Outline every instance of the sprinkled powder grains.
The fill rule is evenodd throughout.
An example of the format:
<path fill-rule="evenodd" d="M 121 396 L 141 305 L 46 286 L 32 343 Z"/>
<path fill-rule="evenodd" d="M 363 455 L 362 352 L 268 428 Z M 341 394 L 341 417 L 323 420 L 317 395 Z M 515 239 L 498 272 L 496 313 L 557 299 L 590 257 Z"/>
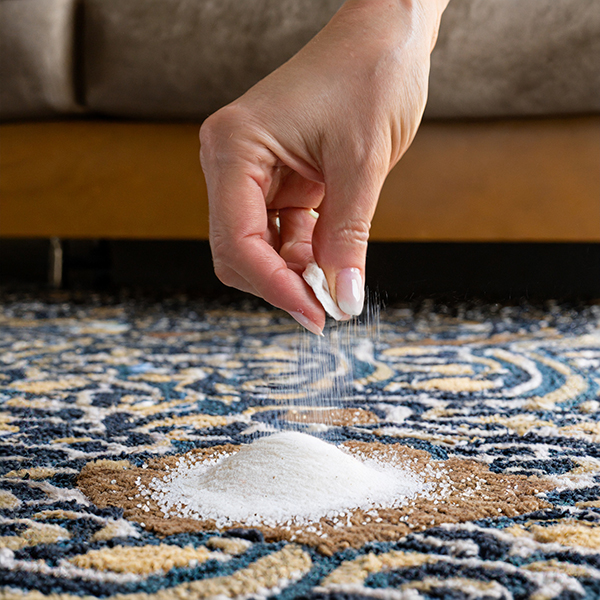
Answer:
<path fill-rule="evenodd" d="M 239 524 L 246 526 L 278 526 L 293 532 L 297 526 L 327 537 L 319 528 L 319 520 L 325 518 L 337 528 L 351 526 L 352 511 L 360 509 L 366 513 L 362 524 L 381 521 L 377 509 L 408 507 L 417 496 L 444 497 L 450 490 L 432 481 L 430 469 L 426 469 L 426 480 L 411 469 L 410 465 L 400 465 L 384 452 L 377 452 L 370 456 L 362 456 L 298 431 L 286 431 L 258 439 L 234 453 L 198 460 L 189 455 L 179 459 L 177 466 L 161 478 L 154 477 L 147 488 L 138 480 L 139 496 L 155 501 L 165 517 L 182 517 L 214 521 L 217 529 Z M 379 312 L 368 305 L 366 327 L 351 323 L 340 324 L 324 341 L 304 333 L 299 349 L 297 377 L 290 378 L 287 385 L 296 388 L 295 398 L 302 395 L 309 408 L 317 409 L 326 418 L 327 410 L 348 395 L 351 376 L 351 363 L 348 359 L 361 332 L 367 331 L 372 336 L 377 327 Z"/>
<path fill-rule="evenodd" d="M 233 453 L 202 461 L 180 459 L 178 465 L 161 479 L 155 477 L 146 488 L 140 484 L 141 495 L 155 501 L 165 516 L 172 516 L 214 520 L 218 528 L 239 524 L 250 526 L 311 526 L 324 517 L 330 519 L 338 526 L 351 526 L 351 512 L 359 508 L 368 513 L 367 521 L 377 521 L 379 508 L 398 508 L 409 505 L 410 500 L 418 496 L 431 496 L 438 485 L 425 480 L 406 466 L 399 465 L 383 453 L 377 457 L 358 456 L 309 435 L 297 432 L 283 432 L 259 439 Z"/>
<path fill-rule="evenodd" d="M 303 416 L 295 421 L 284 420 L 278 421 L 277 426 L 281 429 L 292 429 L 298 431 L 307 431 L 319 435 L 329 430 L 332 425 L 332 415 L 334 410 L 353 398 L 356 392 L 354 388 L 353 357 L 362 362 L 369 359 L 376 348 L 380 334 L 380 307 L 378 301 L 372 302 L 367 298 L 364 311 L 360 318 L 336 323 L 334 327 L 325 327 L 323 337 L 316 336 L 301 329 L 296 350 L 296 360 L 289 365 L 289 371 L 279 374 L 277 378 L 269 383 L 271 404 L 295 411 L 302 406 Z M 302 417 L 306 419 L 307 423 L 302 423 Z M 334 429 L 330 437 L 335 438 Z"/>

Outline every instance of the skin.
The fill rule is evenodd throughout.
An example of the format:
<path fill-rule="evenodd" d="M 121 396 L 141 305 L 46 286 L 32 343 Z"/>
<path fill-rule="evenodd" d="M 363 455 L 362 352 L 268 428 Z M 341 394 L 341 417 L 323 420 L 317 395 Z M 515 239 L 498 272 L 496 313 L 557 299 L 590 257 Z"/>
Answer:
<path fill-rule="evenodd" d="M 365 260 L 370 226 L 384 180 L 412 142 L 421 120 L 427 97 L 430 55 L 436 41 L 440 18 L 449 0 L 348 0 L 325 28 L 290 60 L 251 88 L 248 92 L 207 119 L 200 130 L 201 151 L 200 156 L 208 188 L 210 223 L 210 241 L 216 274 L 223 283 L 258 296 L 288 312 L 314 333 L 322 331 L 326 313 L 300 274 L 312 259 L 324 270 L 333 299 L 337 301 L 338 274 L 345 269 L 356 269 L 364 281 Z"/>

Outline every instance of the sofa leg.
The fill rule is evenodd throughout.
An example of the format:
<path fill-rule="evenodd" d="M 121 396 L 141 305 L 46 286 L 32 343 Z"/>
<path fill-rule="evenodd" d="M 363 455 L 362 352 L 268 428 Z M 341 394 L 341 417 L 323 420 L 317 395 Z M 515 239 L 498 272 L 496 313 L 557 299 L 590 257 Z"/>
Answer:
<path fill-rule="evenodd" d="M 52 289 L 61 289 L 63 278 L 63 248 L 61 240 L 57 237 L 50 238 L 49 265 L 49 284 Z"/>

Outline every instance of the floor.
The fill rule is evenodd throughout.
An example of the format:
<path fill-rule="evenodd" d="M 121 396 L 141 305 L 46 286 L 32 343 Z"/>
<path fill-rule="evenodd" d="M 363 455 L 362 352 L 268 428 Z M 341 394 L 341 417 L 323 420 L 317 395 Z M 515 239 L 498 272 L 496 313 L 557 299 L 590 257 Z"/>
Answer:
<path fill-rule="evenodd" d="M 387 308 L 378 319 L 328 328 L 325 340 L 306 336 L 287 315 L 246 299 L 233 302 L 197 300 L 181 295 L 160 299 L 102 293 L 7 291 L 0 297 L 0 558 L 1 595 L 10 600 L 72 600 L 89 597 L 170 600 L 177 598 L 269 598 L 277 600 L 453 599 L 574 600 L 600 598 L 600 306 L 593 303 L 504 306 L 500 304 L 418 302 Z M 329 518 L 299 527 L 234 525 L 219 529 L 212 521 L 164 513 L 143 488 L 167 476 L 183 456 L 205 461 L 221 452 L 235 452 L 255 439 L 289 427 L 314 433 L 348 451 L 400 460 L 434 488 L 400 507 Z M 321 390 L 339 390 L 320 413 L 306 403 L 314 384 Z M 302 347 L 313 357 L 297 369 Z M 296 376 L 297 386 L 285 387 L 285 372 Z"/>

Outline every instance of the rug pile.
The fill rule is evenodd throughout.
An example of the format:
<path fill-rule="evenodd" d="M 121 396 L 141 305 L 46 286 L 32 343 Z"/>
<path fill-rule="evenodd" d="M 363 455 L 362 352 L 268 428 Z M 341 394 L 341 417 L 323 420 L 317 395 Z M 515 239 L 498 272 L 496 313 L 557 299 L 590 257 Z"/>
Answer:
<path fill-rule="evenodd" d="M 255 304 L 219 305 L 182 298 L 159 302 L 102 299 L 94 296 L 34 298 L 4 295 L 0 312 L 0 597 L 12 600 L 115 598 L 122 600 L 161 600 L 219 598 L 358 600 L 373 598 L 396 600 L 591 600 L 600 598 L 600 307 L 470 305 L 450 307 L 430 303 L 383 310 L 379 322 L 355 328 L 345 356 L 338 357 L 340 331 L 333 324 L 314 361 L 304 359 L 298 371 L 298 348 L 307 341 L 287 315 Z M 443 498 L 423 497 L 402 509 L 352 515 L 352 521 L 324 521 L 317 527 L 216 527 L 214 522 L 164 515 L 144 491 L 154 478 L 165 477 L 183 457 L 209 457 L 222 451 L 235 452 L 258 437 L 289 429 L 307 432 L 366 456 L 392 453 L 447 491 Z M 344 392 L 315 410 L 305 405 L 312 389 L 336 378 L 344 381 L 332 389 Z M 296 382 L 291 388 L 279 384 L 292 373 Z"/>

